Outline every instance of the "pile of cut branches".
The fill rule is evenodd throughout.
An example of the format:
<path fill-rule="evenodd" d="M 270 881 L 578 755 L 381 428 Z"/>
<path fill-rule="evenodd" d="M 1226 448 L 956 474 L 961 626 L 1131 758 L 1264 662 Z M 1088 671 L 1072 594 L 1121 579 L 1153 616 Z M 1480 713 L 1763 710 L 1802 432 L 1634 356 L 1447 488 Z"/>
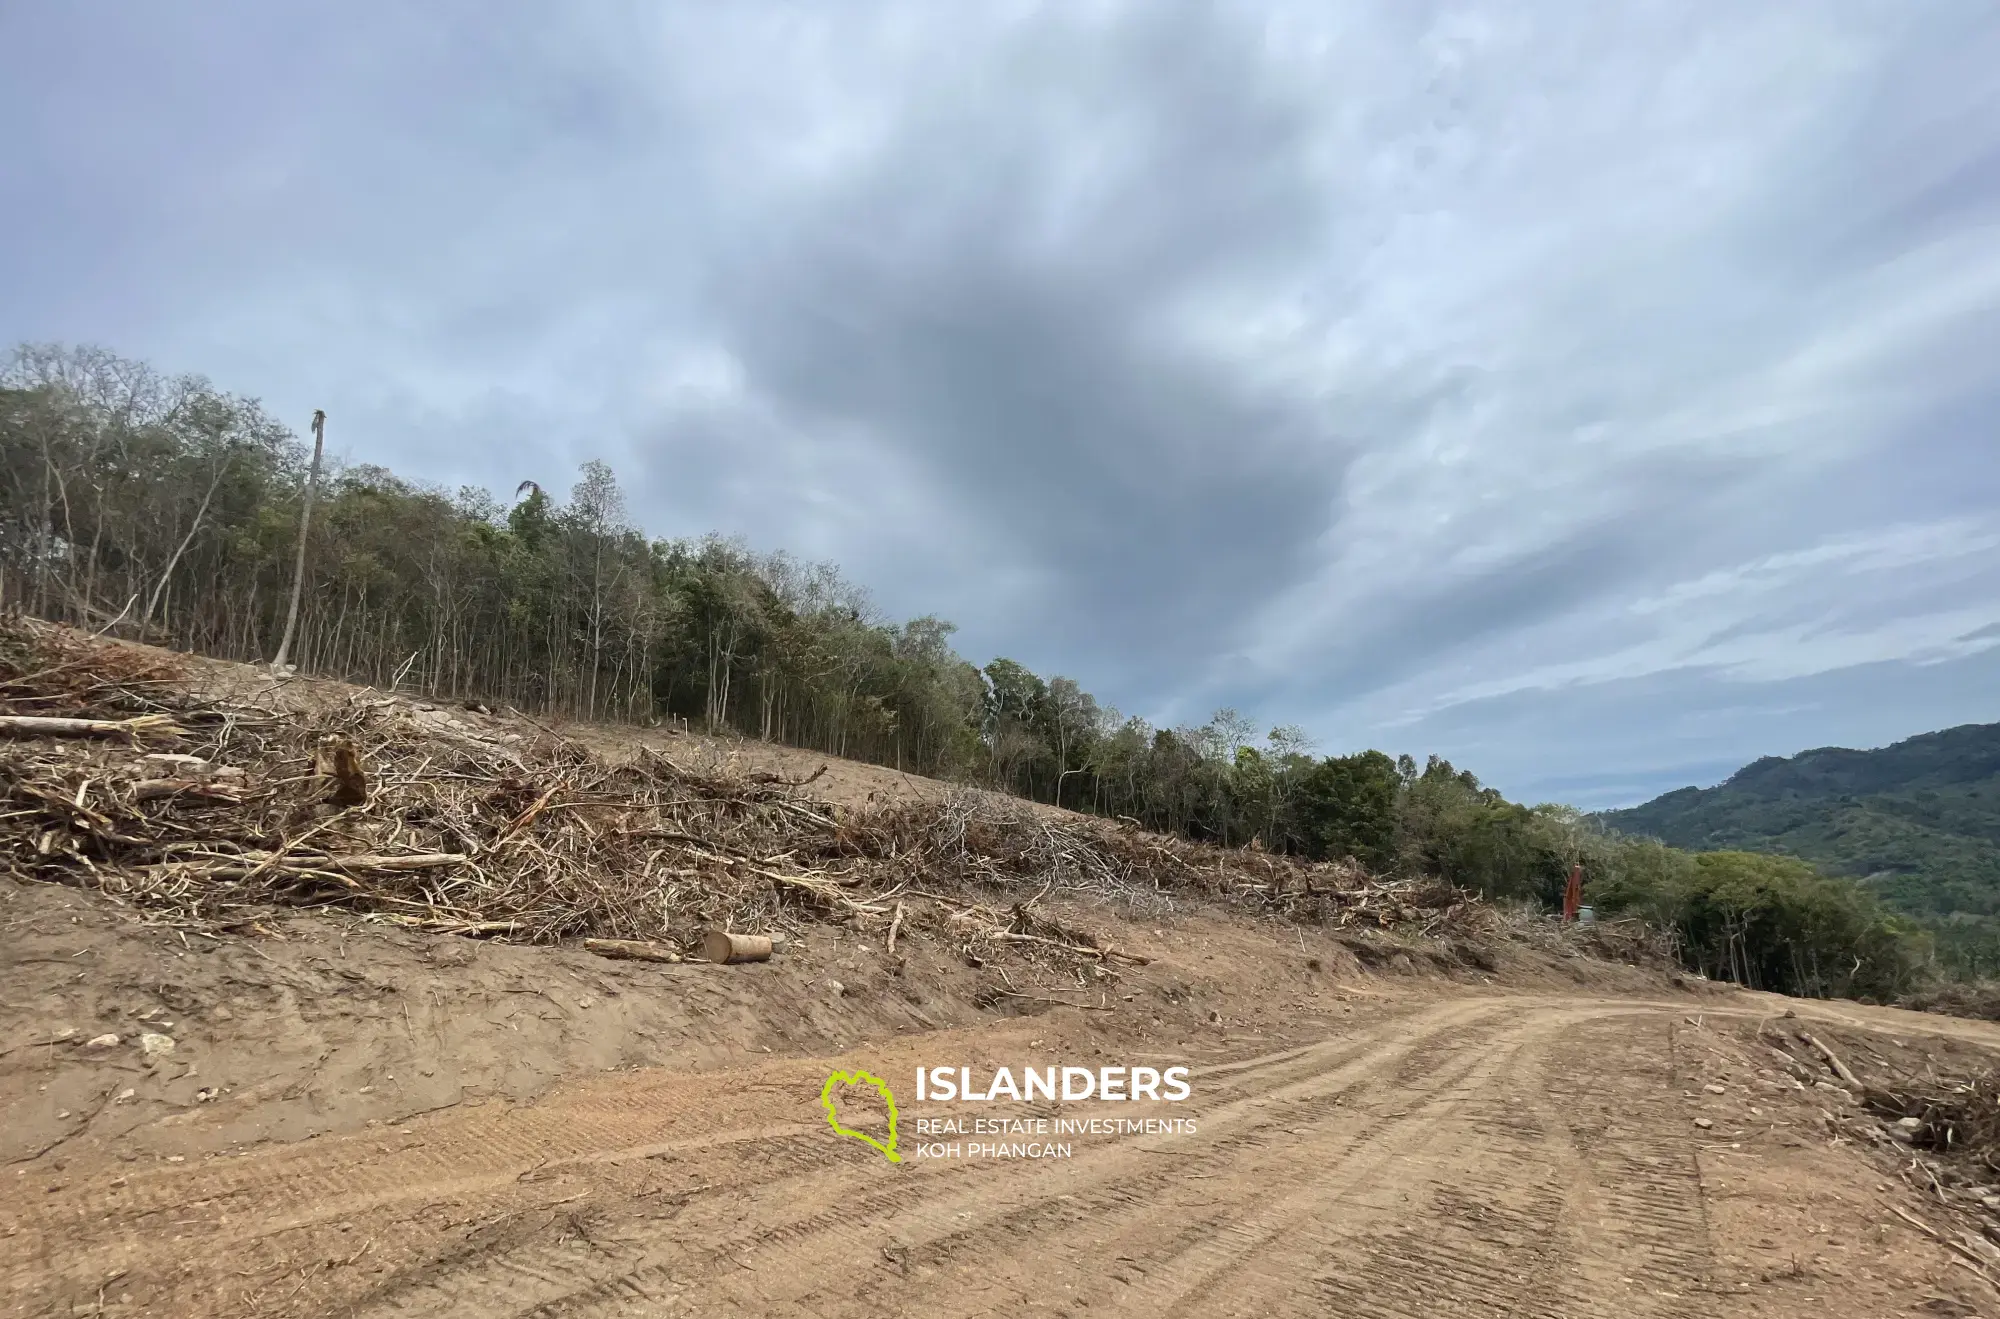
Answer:
<path fill-rule="evenodd" d="M 1969 981 L 1943 981 L 1927 985 L 1906 995 L 1897 1001 L 1897 1006 L 1944 1015 L 1993 1021 L 2000 1021 L 2000 980 L 1983 978 Z"/>
<path fill-rule="evenodd" d="M 1838 1090 L 1855 1107 L 1846 1124 L 1849 1131 L 1875 1144 L 1897 1144 L 1928 1153 L 1974 1173 L 1983 1185 L 2000 1184 L 2000 1069 L 1942 1069 L 1930 1062 L 1920 1069 L 1894 1067 L 1864 1046 L 1835 1048 L 1832 1035 L 1823 1026 L 1812 1032 L 1787 1020 L 1761 1022 L 1758 1035 L 1796 1081 L 1825 1090 Z"/>
<path fill-rule="evenodd" d="M 364 691 L 304 719 L 275 688 L 264 698 L 204 700 L 172 656 L 90 639 L 29 620 L 0 627 L 0 865 L 17 877 L 92 885 L 152 913 L 198 927 L 246 922 L 276 906 L 339 905 L 419 928 L 543 941 L 575 936 L 694 938 L 708 924 L 756 929 L 789 909 L 867 909 L 802 856 L 825 856 L 840 830 L 825 809 L 782 780 L 697 771 L 657 754 L 614 765 L 523 719 L 524 736 L 507 721 Z"/>
<path fill-rule="evenodd" d="M 1854 1031 L 1838 1039 L 1837 1028 L 1821 1023 L 1808 1024 L 1789 1012 L 1757 1024 L 1755 1035 L 1797 1084 L 1835 1100 L 1821 1114 L 1835 1136 L 1872 1145 L 1918 1195 L 1959 1218 L 1958 1223 L 1925 1220 L 1893 1206 L 1891 1211 L 1959 1255 L 1966 1266 L 2000 1288 L 2000 1070 L 1968 1050 L 1939 1059 L 1928 1044 L 1911 1045 L 1892 1037 L 1881 1054 L 1884 1035 Z"/>
<path fill-rule="evenodd" d="M 1143 911 L 1171 910 L 1177 897 L 1200 897 L 1328 927 L 1411 928 L 1430 935 L 1478 922 L 1481 904 L 1460 890 L 1434 881 L 1375 877 L 1350 860 L 1316 863 L 1289 856 L 1203 844 L 1083 816 L 1045 811 L 968 790 L 941 802 L 906 803 L 881 811 L 851 832 L 873 855 L 958 884 L 1008 889 L 1031 885 L 1121 901 Z"/>
<path fill-rule="evenodd" d="M 915 931 L 947 941 L 975 962 L 1001 955 L 1107 967 L 1132 958 L 1036 908 L 1050 892 L 1162 911 L 1184 896 L 1225 901 L 1296 920 L 1436 931 L 1477 921 L 1478 906 L 1447 886 L 1377 880 L 1350 864 L 1324 865 L 1166 838 L 971 791 L 849 818 L 806 792 L 811 781 L 735 772 L 722 763 L 683 763 L 650 748 L 615 764 L 529 719 L 434 705 L 368 690 L 304 711 L 275 682 L 251 697 L 204 697 L 176 658 L 23 619 L 0 624 L 0 867 L 17 878 L 91 885 L 160 919 L 198 930 L 247 927 L 275 907 L 337 906 L 411 928 L 542 942 L 579 937 L 670 941 L 690 948 L 709 926 L 756 930 L 838 919 L 888 933 L 889 946 Z"/>
<path fill-rule="evenodd" d="M 1979 1075 L 1902 1078 L 1888 1084 L 1868 1087 L 1862 1098 L 1868 1110 L 1891 1120 L 1903 1140 L 1913 1146 L 1976 1161 L 1989 1182 L 2000 1181 L 2000 1074 L 1989 1072 Z"/>

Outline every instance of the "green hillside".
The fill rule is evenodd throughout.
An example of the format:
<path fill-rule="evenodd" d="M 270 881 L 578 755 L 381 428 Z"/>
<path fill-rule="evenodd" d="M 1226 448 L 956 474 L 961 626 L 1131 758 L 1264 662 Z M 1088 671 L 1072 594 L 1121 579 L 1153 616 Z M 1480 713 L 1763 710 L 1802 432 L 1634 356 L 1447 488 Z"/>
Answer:
<path fill-rule="evenodd" d="M 1809 861 L 1827 872 L 1859 878 L 1893 908 L 1921 919 L 1936 931 L 1942 955 L 1969 968 L 2000 968 L 2000 724 L 1967 725 L 1919 736 L 1877 750 L 1815 749 L 1790 758 L 1763 757 L 1715 788 L 1682 788 L 1637 807 L 1603 813 L 1603 822 L 1624 833 L 1656 837 L 1672 845 L 1695 850 L 1736 849 L 1782 853 Z"/>

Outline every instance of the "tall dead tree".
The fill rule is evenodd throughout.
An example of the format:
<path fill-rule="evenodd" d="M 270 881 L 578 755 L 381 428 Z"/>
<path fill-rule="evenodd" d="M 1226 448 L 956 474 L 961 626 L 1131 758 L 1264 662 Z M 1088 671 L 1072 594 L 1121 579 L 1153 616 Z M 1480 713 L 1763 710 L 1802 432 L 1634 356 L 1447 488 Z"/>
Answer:
<path fill-rule="evenodd" d="M 303 585 L 309 526 L 322 461 L 325 419 L 325 411 L 316 409 L 312 421 L 314 450 L 304 494 L 295 561 L 295 574 L 285 626 L 277 653 L 272 663 L 272 673 L 283 673 L 295 634 Z"/>

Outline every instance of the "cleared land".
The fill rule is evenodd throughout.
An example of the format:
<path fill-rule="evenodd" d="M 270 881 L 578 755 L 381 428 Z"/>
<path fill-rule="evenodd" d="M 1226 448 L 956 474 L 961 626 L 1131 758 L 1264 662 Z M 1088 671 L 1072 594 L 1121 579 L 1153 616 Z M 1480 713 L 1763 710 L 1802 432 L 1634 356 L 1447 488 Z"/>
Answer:
<path fill-rule="evenodd" d="M 339 909 L 208 928 L 141 893 L 122 905 L 87 887 L 0 881 L 0 1310 L 10 1314 L 947 1315 L 1125 1312 L 1200 1315 L 1955 1315 L 2000 1313 L 1979 1204 L 1944 1162 L 1885 1135 L 1805 1035 L 1876 1085 L 1990 1069 L 2000 1027 L 1848 1004 L 1787 1003 L 1584 956 L 1582 947 L 1495 926 L 1476 943 L 1294 923 L 1285 912 L 1192 895 L 1151 909 L 1086 893 L 1049 893 L 1037 913 L 1131 955 L 1123 959 L 969 958 L 945 915 L 889 933 L 880 917 L 822 911 L 774 962 L 732 967 L 611 962 L 569 946 L 519 946 L 425 933 Z M 1182 1104 L 918 1103 L 918 1066 L 1190 1065 L 1192 1096 Z M 829 1130 L 817 1101 L 833 1069 L 865 1069 L 896 1088 L 901 1164 Z M 921 1119 L 1191 1118 L 1193 1132 L 922 1136 Z M 878 771 L 835 765 L 820 785 L 862 808 Z M 1063 1141 L 1068 1157 L 991 1157 L 970 1146 Z M 841 1105 L 846 1124 L 886 1135 L 886 1113 L 866 1096 Z M 741 760 L 790 771 L 789 754 L 743 747 Z M 908 800 L 943 800 L 943 788 L 909 781 Z M 50 758 L 50 745 L 17 743 L 0 754 Z M 916 1157 L 930 1143 L 960 1144 L 961 1157 Z"/>

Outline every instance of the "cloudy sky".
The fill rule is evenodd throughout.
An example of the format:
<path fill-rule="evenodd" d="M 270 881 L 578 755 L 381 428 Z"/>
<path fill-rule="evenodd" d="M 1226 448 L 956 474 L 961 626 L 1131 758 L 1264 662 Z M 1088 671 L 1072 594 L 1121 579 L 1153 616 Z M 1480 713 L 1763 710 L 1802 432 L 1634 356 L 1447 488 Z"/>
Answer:
<path fill-rule="evenodd" d="M 719 530 L 843 565 L 890 614 L 952 617 L 969 658 L 1007 654 L 1159 722 L 1198 722 L 1219 705 L 1306 727 L 1326 750 L 1440 751 L 1515 796 L 1609 806 L 1720 777 L 1750 758 L 2000 719 L 2000 62 L 2000 14 L 1988 0 L 1772 0 L 1743 4 L 1270 0 L 1266 3 L 841 3 L 131 3 L 1 5 L 0 338 L 94 342 L 256 397 L 299 426 L 320 406 L 341 453 L 445 485 L 563 484 L 588 457 L 614 464 L 638 521 L 660 536 Z"/>

